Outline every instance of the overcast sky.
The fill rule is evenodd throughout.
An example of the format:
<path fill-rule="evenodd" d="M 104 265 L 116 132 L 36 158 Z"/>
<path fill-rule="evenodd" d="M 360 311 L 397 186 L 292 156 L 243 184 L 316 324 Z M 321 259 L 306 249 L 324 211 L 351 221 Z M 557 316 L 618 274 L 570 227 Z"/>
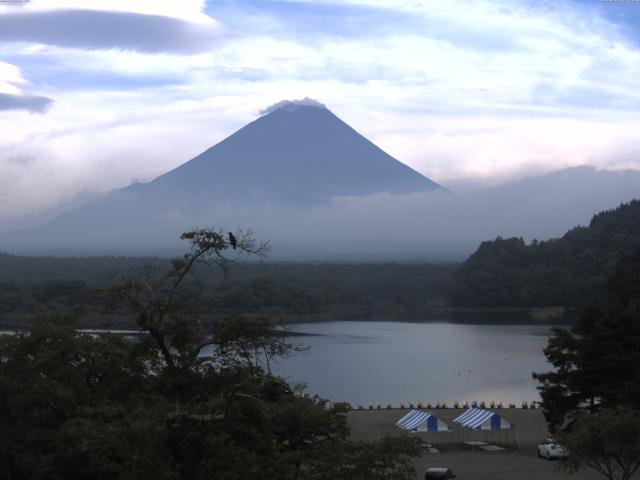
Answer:
<path fill-rule="evenodd" d="M 261 110 L 281 100 L 309 97 L 319 101 L 389 153 L 434 180 L 445 183 L 465 177 L 494 181 L 581 164 L 618 168 L 640 168 L 640 1 L 563 0 L 498 1 L 312 0 L 32 0 L 26 3 L 0 2 L 0 220 L 54 205 L 84 191 L 105 191 L 129 184 L 133 179 L 148 180 L 180 164 L 256 118 Z"/>

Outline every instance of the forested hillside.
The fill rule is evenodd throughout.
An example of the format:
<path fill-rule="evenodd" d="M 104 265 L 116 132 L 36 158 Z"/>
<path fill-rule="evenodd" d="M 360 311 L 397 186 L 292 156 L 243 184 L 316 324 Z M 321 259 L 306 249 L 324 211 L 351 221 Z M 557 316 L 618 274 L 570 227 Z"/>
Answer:
<path fill-rule="evenodd" d="M 539 307 L 552 306 L 578 307 L 605 300 L 606 294 L 606 279 L 613 272 L 617 262 L 625 255 L 630 255 L 640 244 L 640 201 L 634 200 L 615 209 L 595 214 L 588 227 L 576 227 L 560 238 L 543 241 L 534 241 L 527 245 L 522 238 L 497 239 L 493 241 L 483 242 L 478 249 L 455 273 L 449 287 L 449 300 L 453 305 L 471 307 L 535 306 Z"/>
<path fill-rule="evenodd" d="M 444 306 L 447 285 L 456 266 L 448 264 L 322 264 L 300 263 L 246 263 L 233 266 L 225 279 L 220 270 L 212 269 L 196 270 L 198 280 L 185 285 L 182 292 L 183 300 L 204 315 L 220 315 L 243 312 L 270 316 L 274 321 L 324 319 L 385 319 L 392 320 L 421 318 L 430 308 Z M 29 325 L 35 320 L 57 313 L 74 313 L 81 327 L 132 327 L 132 317 L 123 311 L 107 311 L 106 289 L 121 278 L 139 278 L 154 270 L 166 268 L 169 263 L 168 259 L 153 258 L 99 257 L 80 258 L 24 257 L 0 254 L 0 327 L 9 328 Z"/>

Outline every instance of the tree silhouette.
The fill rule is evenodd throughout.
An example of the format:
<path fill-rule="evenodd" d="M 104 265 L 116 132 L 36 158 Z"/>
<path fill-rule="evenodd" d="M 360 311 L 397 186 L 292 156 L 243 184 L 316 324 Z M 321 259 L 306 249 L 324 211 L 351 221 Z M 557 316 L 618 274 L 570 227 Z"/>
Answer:
<path fill-rule="evenodd" d="M 138 327 L 149 333 L 159 349 L 167 365 L 172 368 L 181 364 L 189 366 L 196 362 L 201 350 L 211 342 L 207 338 L 209 332 L 203 330 L 202 322 L 198 314 L 180 301 L 180 290 L 191 276 L 197 282 L 196 268 L 200 266 L 217 266 L 227 278 L 232 265 L 244 258 L 265 259 L 269 249 L 269 243 L 256 240 L 253 230 L 238 230 L 236 244 L 232 256 L 226 254 L 231 244 L 225 241 L 223 229 L 200 228 L 183 233 L 180 238 L 188 242 L 190 248 L 183 256 L 172 259 L 168 271 L 158 272 L 155 265 L 147 266 L 143 277 L 133 280 L 126 280 L 116 284 L 110 290 L 112 306 L 121 300 L 126 301 L 135 314 Z"/>

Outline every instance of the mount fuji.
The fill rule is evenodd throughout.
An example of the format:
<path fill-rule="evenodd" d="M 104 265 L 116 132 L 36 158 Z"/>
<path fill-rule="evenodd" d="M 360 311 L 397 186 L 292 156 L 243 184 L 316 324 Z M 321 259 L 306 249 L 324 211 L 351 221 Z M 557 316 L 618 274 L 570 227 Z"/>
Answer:
<path fill-rule="evenodd" d="M 392 157 L 345 123 L 321 103 L 307 99 L 301 101 L 283 101 L 262 112 L 262 116 L 187 162 L 147 183 L 137 183 L 111 192 L 100 199 L 66 212 L 35 229 L 7 234 L 0 241 L 0 248 L 19 253 L 140 253 L 148 247 L 153 251 L 174 245 L 179 233 L 197 225 L 219 225 L 221 210 L 240 209 L 246 214 L 255 206 L 312 207 L 325 204 L 338 197 L 363 197 L 376 194 L 390 195 L 449 191 Z M 236 222 L 243 222 L 247 215 L 227 215 Z"/>

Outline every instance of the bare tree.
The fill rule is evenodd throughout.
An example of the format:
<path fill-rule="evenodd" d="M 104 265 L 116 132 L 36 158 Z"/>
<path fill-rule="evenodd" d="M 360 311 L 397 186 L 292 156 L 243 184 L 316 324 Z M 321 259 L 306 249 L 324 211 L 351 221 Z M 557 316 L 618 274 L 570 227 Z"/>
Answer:
<path fill-rule="evenodd" d="M 193 277 L 197 266 L 217 266 L 226 278 L 229 273 L 231 266 L 246 258 L 265 259 L 269 250 L 269 242 L 258 242 L 252 230 L 237 229 L 234 235 L 225 234 L 223 229 L 199 228 L 182 234 L 180 238 L 188 242 L 189 248 L 183 256 L 172 259 L 169 270 L 159 274 L 155 265 L 148 265 L 140 279 L 122 281 L 110 289 L 112 300 L 124 299 L 135 313 L 137 325 L 152 337 L 168 367 L 173 368 L 180 364 L 192 365 L 196 360 L 201 350 L 212 341 L 203 338 L 198 311 L 189 311 L 179 299 L 180 290 L 189 277 Z"/>

